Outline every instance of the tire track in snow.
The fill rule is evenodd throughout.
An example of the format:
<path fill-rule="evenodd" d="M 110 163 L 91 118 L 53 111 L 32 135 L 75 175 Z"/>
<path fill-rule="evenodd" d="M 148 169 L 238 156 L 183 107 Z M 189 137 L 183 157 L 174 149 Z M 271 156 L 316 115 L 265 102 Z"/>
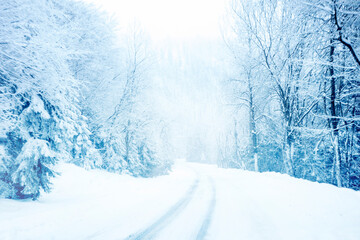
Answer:
<path fill-rule="evenodd" d="M 198 177 L 182 199 L 180 200 L 173 206 L 162 216 L 156 221 L 148 227 L 145 229 L 139 232 L 130 235 L 124 240 L 134 240 L 153 239 L 159 231 L 165 227 L 186 207 L 193 197 L 195 192 L 198 187 L 199 183 L 199 177 Z"/>
<path fill-rule="evenodd" d="M 211 223 L 212 218 L 216 203 L 216 191 L 213 179 L 209 177 L 209 180 L 211 184 L 212 194 L 211 193 L 212 197 L 206 215 L 200 228 L 198 233 L 197 234 L 196 240 L 201 240 L 205 239 L 207 232 Z"/>

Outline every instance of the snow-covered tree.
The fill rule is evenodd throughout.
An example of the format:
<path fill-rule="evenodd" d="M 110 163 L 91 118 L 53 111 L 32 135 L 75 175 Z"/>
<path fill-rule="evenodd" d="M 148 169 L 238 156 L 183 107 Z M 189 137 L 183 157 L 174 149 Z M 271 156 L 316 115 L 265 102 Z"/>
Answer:
<path fill-rule="evenodd" d="M 248 68 L 259 73 L 251 78 L 250 84 L 259 83 L 263 91 L 255 90 L 255 95 L 263 99 L 255 107 L 258 150 L 263 170 L 276 170 L 270 162 L 277 159 L 274 163 L 283 162 L 282 168 L 276 169 L 294 176 L 358 189 L 358 173 L 359 169 L 358 152 L 358 134 L 354 132 L 358 127 L 357 119 L 359 82 L 358 75 L 360 68 L 358 63 L 359 45 L 359 6 L 352 1 L 346 0 L 318 1 L 257 0 L 241 1 L 234 0 L 231 7 L 233 27 L 236 38 L 230 38 L 229 42 L 234 41 L 241 46 L 251 45 L 246 52 L 243 48 L 230 45 L 239 67 L 240 78 L 249 74 Z M 243 86 L 242 99 L 248 106 L 253 95 L 253 85 Z M 243 60 L 239 65 L 239 60 L 250 55 L 253 61 Z M 254 127 L 251 123 L 252 112 L 250 110 L 250 129 Z M 277 153 L 281 148 L 281 155 Z"/>
<path fill-rule="evenodd" d="M 73 28 L 73 24 L 79 23 L 73 17 L 77 15 L 85 15 L 90 19 L 94 18 L 90 11 L 82 4 L 71 1 L 65 1 L 60 4 L 55 1 L 38 0 L 34 1 L 20 0 L 18 1 L 1 1 L 0 18 L 1 29 L 0 48 L 1 69 L 0 67 L 1 83 L 0 101 L 1 105 L 1 120 L 3 124 L 1 130 L 2 145 L 1 160 L 1 176 L 2 186 L 6 185 L 10 190 L 3 196 L 13 198 L 38 198 L 40 189 L 49 192 L 50 178 L 56 176 L 52 166 L 59 160 L 73 162 L 81 166 L 90 167 L 101 165 L 101 159 L 92 143 L 86 117 L 82 115 L 79 100 L 82 89 L 86 83 L 76 76 L 75 71 L 72 67 L 72 60 L 78 57 L 77 53 L 80 32 Z M 92 25 L 84 25 L 82 30 L 91 31 Z M 92 46 L 88 46 L 87 50 L 91 51 Z"/>

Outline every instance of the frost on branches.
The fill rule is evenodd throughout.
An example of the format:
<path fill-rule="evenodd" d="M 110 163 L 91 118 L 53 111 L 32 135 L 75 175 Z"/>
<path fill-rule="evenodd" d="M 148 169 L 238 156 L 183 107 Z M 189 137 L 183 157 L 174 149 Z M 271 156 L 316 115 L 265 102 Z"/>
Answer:
<path fill-rule="evenodd" d="M 254 0 L 244 1 L 234 0 L 231 6 L 232 23 L 235 37 L 229 37 L 230 47 L 237 65 L 236 74 L 238 80 L 231 83 L 236 95 L 231 101 L 239 100 L 248 115 L 247 123 L 249 127 L 248 142 L 238 147 L 235 143 L 239 141 L 234 133 L 228 135 L 234 139 L 230 146 L 231 150 L 235 148 L 237 153 L 230 160 L 247 169 L 259 169 L 259 171 L 274 171 L 283 172 L 295 177 L 308 179 L 314 181 L 331 183 L 340 187 L 360 189 L 359 128 L 360 99 L 359 95 L 360 51 L 360 14 L 358 1 L 346 0 L 321 1 L 317 0 L 307 1 L 272 0 L 258 1 Z M 239 129 L 235 128 L 229 132 L 236 133 Z M 242 116 L 234 116 L 236 120 Z"/>
<path fill-rule="evenodd" d="M 47 0 L 18 0 L 10 1 L 0 0 L 0 142 L 0 197 L 19 199 L 37 199 L 42 191 L 46 192 L 50 191 L 51 179 L 57 175 L 53 168 L 58 161 L 67 161 L 86 168 L 103 168 L 107 170 L 122 172 L 131 161 L 124 157 L 122 146 L 119 142 L 107 144 L 111 135 L 101 136 L 102 123 L 107 113 L 103 111 L 105 105 L 107 109 L 115 109 L 107 97 L 113 89 L 113 84 L 117 84 L 116 91 L 123 86 L 124 78 L 121 73 L 125 61 L 120 59 L 123 55 L 120 47 L 115 46 L 114 25 L 101 13 L 94 8 L 79 2 L 68 0 L 63 1 Z M 146 155 L 150 150 L 141 150 L 141 156 Z M 136 169 L 127 169 L 132 173 Z M 145 157 L 140 161 L 147 162 Z M 138 172 L 134 175 L 145 175 Z M 102 147 L 98 142 L 104 142 Z"/>

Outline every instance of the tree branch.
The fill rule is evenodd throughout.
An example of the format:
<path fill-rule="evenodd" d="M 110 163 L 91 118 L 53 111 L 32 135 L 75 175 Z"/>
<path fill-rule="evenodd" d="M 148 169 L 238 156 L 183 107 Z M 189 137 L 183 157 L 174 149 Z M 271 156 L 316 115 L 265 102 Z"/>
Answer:
<path fill-rule="evenodd" d="M 338 16 L 337 11 L 336 4 L 334 1 L 334 16 L 335 24 L 337 28 L 337 30 L 339 34 L 339 36 L 336 40 L 340 41 L 342 44 L 348 48 L 351 54 L 356 62 L 359 68 L 360 66 L 360 61 L 351 44 L 344 39 L 342 35 L 342 28 L 339 23 L 338 20 Z"/>

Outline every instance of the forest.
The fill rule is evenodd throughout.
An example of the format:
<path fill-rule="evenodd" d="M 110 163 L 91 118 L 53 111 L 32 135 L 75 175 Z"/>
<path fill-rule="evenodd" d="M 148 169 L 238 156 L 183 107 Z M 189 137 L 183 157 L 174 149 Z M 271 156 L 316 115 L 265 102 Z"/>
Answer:
<path fill-rule="evenodd" d="M 140 41 L 142 33 L 135 25 L 129 30 L 129 34 L 119 43 L 115 30 L 116 25 L 106 14 L 87 4 L 77 1 L 17 0 L 15 1 L 1 1 L 0 18 L 1 29 L 0 50 L 1 67 L 0 72 L 0 127 L 0 196 L 13 199 L 38 198 L 41 190 L 48 192 L 51 188 L 51 179 L 57 176 L 54 166 L 60 161 L 69 162 L 88 169 L 98 168 L 117 173 L 127 173 L 137 176 L 148 177 L 166 173 L 171 163 L 160 147 L 165 138 L 161 132 L 161 122 L 146 109 L 144 90 L 146 86 L 146 46 Z"/>
<path fill-rule="evenodd" d="M 246 145 L 240 143 L 236 121 L 241 117 L 235 115 L 235 127 L 230 132 L 229 143 L 225 145 L 221 165 L 238 167 L 258 171 L 271 171 L 282 172 L 294 177 L 333 184 L 339 187 L 346 187 L 360 190 L 360 167 L 359 163 L 360 143 L 360 94 L 360 60 L 360 19 L 359 15 L 360 7 L 359 1 L 346 0 L 312 1 L 291 1 L 265 0 L 263 1 L 233 1 L 229 9 L 232 17 L 232 31 L 228 36 L 227 44 L 232 54 L 237 69 L 235 77 L 231 78 L 230 85 L 233 90 L 232 101 L 236 104 L 234 108 L 244 108 L 247 116 L 248 140 Z"/>
<path fill-rule="evenodd" d="M 56 167 L 59 162 L 71 163 L 86 169 L 101 169 L 109 172 L 147 178 L 167 174 L 171 171 L 174 158 L 186 156 L 189 160 L 215 163 L 221 168 L 235 168 L 258 172 L 279 172 L 298 178 L 360 190 L 360 3 L 356 0 L 235 0 L 228 2 L 223 22 L 221 43 L 214 41 L 177 45 L 176 51 L 171 44 L 155 46 L 141 25 L 134 22 L 120 31 L 115 20 L 104 11 L 87 2 L 71 0 L 0 0 L 0 198 L 37 200 L 42 192 L 50 193 L 53 179 L 59 176 Z"/>

